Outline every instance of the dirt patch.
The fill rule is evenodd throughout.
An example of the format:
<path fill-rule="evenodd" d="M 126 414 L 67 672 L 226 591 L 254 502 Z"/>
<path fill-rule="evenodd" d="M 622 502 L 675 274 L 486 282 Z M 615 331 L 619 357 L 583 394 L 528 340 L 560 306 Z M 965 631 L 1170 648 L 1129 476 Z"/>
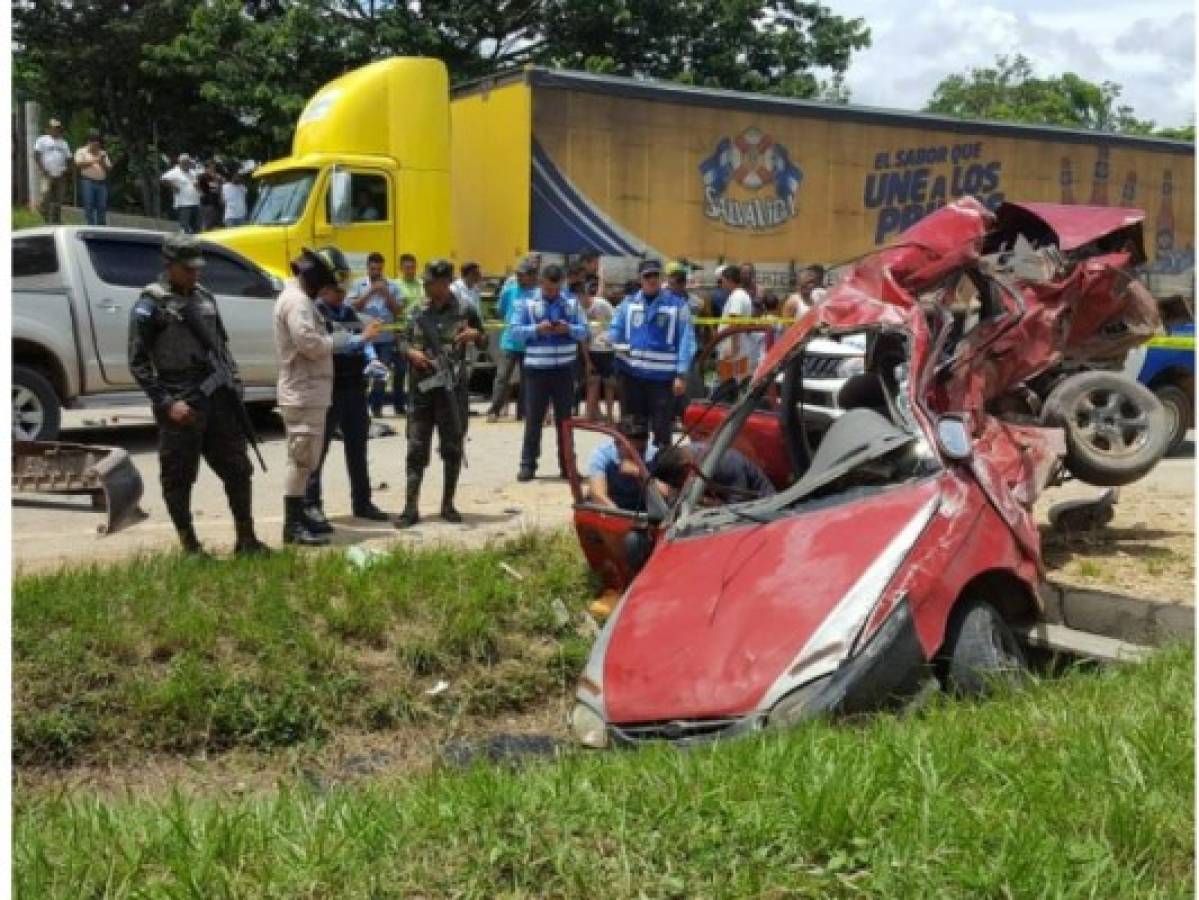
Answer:
<path fill-rule="evenodd" d="M 1090 486 L 1071 484 L 1048 492 L 1037 507 L 1045 562 L 1054 581 L 1068 585 L 1103 589 L 1153 600 L 1195 603 L 1195 543 L 1193 486 L 1180 478 L 1136 483 L 1121 490 L 1113 521 L 1102 529 L 1074 534 L 1056 532 L 1048 526 L 1048 509 L 1060 500 L 1094 497 L 1101 491 Z M 1188 479 L 1192 469 L 1184 471 Z"/>
<path fill-rule="evenodd" d="M 280 782 L 301 782 L 321 792 L 358 781 L 407 777 L 465 762 L 464 750 L 478 748 L 483 757 L 489 741 L 509 736 L 537 740 L 516 741 L 536 748 L 540 745 L 566 742 L 566 720 L 573 697 L 568 693 L 519 714 L 489 718 L 480 717 L 400 727 L 383 732 L 340 732 L 320 747 L 294 747 L 282 752 L 264 753 L 237 750 L 217 755 L 188 757 L 163 753 L 118 757 L 63 769 L 14 768 L 15 792 L 26 797 L 80 792 L 103 799 L 158 797 L 175 790 L 185 795 L 213 797 L 266 796 L 276 791 Z"/>

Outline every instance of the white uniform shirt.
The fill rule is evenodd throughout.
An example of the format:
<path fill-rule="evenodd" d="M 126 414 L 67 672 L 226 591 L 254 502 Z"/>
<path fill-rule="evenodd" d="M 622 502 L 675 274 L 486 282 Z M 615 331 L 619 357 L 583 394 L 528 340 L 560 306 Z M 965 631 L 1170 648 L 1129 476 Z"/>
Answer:
<path fill-rule="evenodd" d="M 35 154 L 40 157 L 42 165 L 50 177 L 55 178 L 62 176 L 66 171 L 71 155 L 67 142 L 61 138 L 55 138 L 47 134 L 39 137 L 36 141 L 34 147 Z"/>
<path fill-rule="evenodd" d="M 185 172 L 177 165 L 162 176 L 162 180 L 169 184 L 174 190 L 174 208 L 193 206 L 198 206 L 200 202 L 200 195 L 195 181 L 196 177 L 194 168 L 191 172 Z"/>
<path fill-rule="evenodd" d="M 463 279 L 459 278 L 454 281 L 451 286 L 451 291 L 458 301 L 462 308 L 472 308 L 482 319 L 481 296 L 479 290 L 468 286 Z"/>
<path fill-rule="evenodd" d="M 761 334 L 742 334 L 726 339 L 722 344 L 721 358 L 725 358 L 747 356 L 751 373 L 756 367 L 761 355 Z M 749 294 L 745 289 L 738 287 L 731 292 L 723 307 L 722 317 L 726 319 L 733 317 L 750 318 L 754 315 L 753 302 Z M 735 320 L 724 323 L 728 325 L 738 324 Z"/>
<path fill-rule="evenodd" d="M 590 307 L 582 310 L 588 322 L 590 333 L 589 349 L 596 352 L 612 352 L 614 348 L 610 339 L 609 326 L 615 314 L 613 308 L 609 302 L 602 297 L 598 296 L 592 299 Z M 580 303 L 581 310 L 584 305 Z"/>

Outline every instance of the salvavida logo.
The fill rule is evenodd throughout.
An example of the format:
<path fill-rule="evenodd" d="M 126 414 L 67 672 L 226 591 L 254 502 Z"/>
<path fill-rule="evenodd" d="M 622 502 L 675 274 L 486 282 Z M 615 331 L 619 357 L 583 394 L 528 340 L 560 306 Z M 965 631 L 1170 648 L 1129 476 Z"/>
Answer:
<path fill-rule="evenodd" d="M 705 189 L 705 215 L 735 228 L 757 231 L 764 231 L 779 227 L 798 214 L 797 195 L 803 180 L 803 171 L 792 162 L 786 148 L 758 129 L 751 126 L 734 138 L 722 138 L 711 155 L 699 165 Z M 726 195 L 733 183 L 757 195 L 743 200 Z M 770 193 L 760 194 L 765 187 Z"/>

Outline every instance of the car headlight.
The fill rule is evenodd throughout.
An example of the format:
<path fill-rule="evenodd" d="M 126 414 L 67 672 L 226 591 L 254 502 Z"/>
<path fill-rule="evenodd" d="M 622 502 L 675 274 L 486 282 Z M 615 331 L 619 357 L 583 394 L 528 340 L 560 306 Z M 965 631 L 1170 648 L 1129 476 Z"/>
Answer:
<path fill-rule="evenodd" d="M 580 702 L 575 705 L 570 717 L 570 726 L 575 737 L 582 745 L 593 748 L 602 749 L 608 745 L 608 732 L 606 724 L 600 715 L 586 704 Z"/>
<path fill-rule="evenodd" d="M 839 361 L 836 367 L 836 376 L 840 378 L 847 378 L 864 372 L 864 357 L 858 356 L 844 358 Z"/>

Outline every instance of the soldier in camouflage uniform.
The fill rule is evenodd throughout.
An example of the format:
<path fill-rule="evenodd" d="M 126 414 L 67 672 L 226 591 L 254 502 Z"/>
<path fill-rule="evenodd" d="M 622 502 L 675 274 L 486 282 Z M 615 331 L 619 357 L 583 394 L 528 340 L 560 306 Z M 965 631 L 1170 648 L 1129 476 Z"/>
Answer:
<path fill-rule="evenodd" d="M 228 340 L 212 293 L 197 283 L 199 269 L 204 263 L 200 246 L 194 239 L 180 233 L 164 240 L 165 271 L 159 280 L 146 286 L 133 309 L 130 326 L 129 363 L 134 378 L 149 397 L 160 432 L 160 480 L 167 508 L 186 554 L 204 555 L 192 523 L 190 507 L 191 492 L 202 456 L 223 483 L 236 528 L 235 552 L 240 555 L 268 552 L 266 546 L 256 538 L 252 518 L 251 469 L 246 440 L 238 425 L 237 399 L 228 388 L 218 388 L 207 396 L 200 387 L 211 373 L 205 346 L 192 328 L 203 328 L 214 347 L 222 347 L 236 378 L 236 366 L 227 350 Z"/>
<path fill-rule="evenodd" d="M 444 482 L 441 517 L 448 522 L 461 522 L 461 516 L 452 504 L 463 459 L 465 435 L 468 419 L 468 401 L 465 359 L 467 345 L 486 346 L 486 337 L 477 310 L 462 307 L 451 291 L 453 265 L 443 259 L 428 263 L 425 274 L 426 302 L 410 313 L 406 329 L 400 335 L 399 352 L 406 355 L 413 373 L 411 403 L 407 424 L 407 479 L 405 508 L 395 524 L 400 528 L 413 526 L 419 521 L 418 504 L 423 473 L 430 460 L 433 429 L 438 431 L 440 453 L 444 466 Z M 440 344 L 454 362 L 459 376 L 458 386 L 453 395 L 443 386 L 421 391 L 421 383 L 440 374 L 435 369 L 436 348 L 430 348 L 418 317 L 429 317 L 433 322 Z"/>

